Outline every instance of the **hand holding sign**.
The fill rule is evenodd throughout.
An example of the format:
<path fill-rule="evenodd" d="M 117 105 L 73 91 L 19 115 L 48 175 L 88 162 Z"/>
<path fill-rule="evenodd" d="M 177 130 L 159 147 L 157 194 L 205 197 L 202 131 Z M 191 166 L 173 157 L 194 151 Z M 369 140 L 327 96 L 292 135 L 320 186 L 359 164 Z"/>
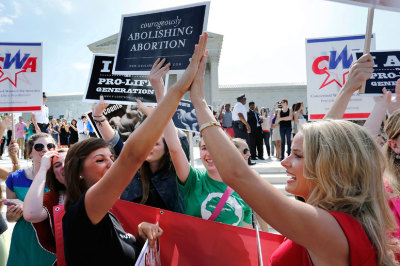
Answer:
<path fill-rule="evenodd" d="M 143 240 L 149 240 L 149 245 L 150 247 L 154 247 L 155 242 L 157 238 L 158 238 L 163 234 L 163 230 L 156 224 L 146 223 L 148 222 L 143 222 L 138 225 L 138 237 L 142 239 Z"/>
<path fill-rule="evenodd" d="M 11 140 L 9 146 L 8 145 L 8 150 L 10 157 L 15 156 L 17 157 L 18 155 L 19 150 L 19 146 L 16 141 L 17 140 Z"/>
<path fill-rule="evenodd" d="M 107 108 L 109 104 L 104 102 L 104 97 L 102 94 L 100 97 L 100 101 L 93 104 L 92 107 L 92 116 L 95 117 L 99 117 L 103 115 L 103 111 Z"/>
<path fill-rule="evenodd" d="M 348 79 L 341 90 L 337 95 L 333 103 L 324 118 L 337 119 L 342 119 L 348 105 L 352 96 L 355 91 L 359 90 L 366 80 L 370 78 L 373 72 L 374 61 L 371 55 L 365 54 L 356 61 L 351 67 L 348 75 Z"/>
<path fill-rule="evenodd" d="M 374 71 L 373 69 L 374 63 L 373 57 L 369 54 L 365 54 L 359 59 L 354 63 L 352 65 L 349 72 L 348 79 L 345 84 L 342 90 L 346 90 L 351 92 L 352 93 L 360 89 L 360 88 L 365 81 L 369 79 Z"/>

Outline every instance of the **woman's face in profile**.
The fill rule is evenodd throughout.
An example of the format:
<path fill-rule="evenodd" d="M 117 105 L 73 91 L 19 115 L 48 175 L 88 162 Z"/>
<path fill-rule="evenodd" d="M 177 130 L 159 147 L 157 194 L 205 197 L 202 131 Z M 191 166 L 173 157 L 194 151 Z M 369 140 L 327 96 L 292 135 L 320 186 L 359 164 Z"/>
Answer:
<path fill-rule="evenodd" d="M 109 168 L 110 168 L 114 161 L 114 156 L 108 147 L 103 147 L 105 148 L 100 148 L 90 153 L 86 158 L 83 164 L 83 169 L 80 175 L 85 181 L 87 188 L 89 188 L 100 180 L 105 174 Z"/>
<path fill-rule="evenodd" d="M 59 157 L 53 157 L 53 170 L 56 178 L 61 184 L 66 185 L 64 171 L 64 166 L 65 158 L 67 153 L 65 152 L 61 152 Z"/>
<path fill-rule="evenodd" d="M 153 162 L 160 160 L 165 153 L 165 146 L 163 141 L 163 137 L 161 137 L 156 143 L 153 148 L 152 150 L 146 159 L 146 161 L 150 163 Z"/>
<path fill-rule="evenodd" d="M 286 172 L 288 176 L 287 184 L 286 185 L 285 190 L 291 194 L 303 197 L 306 200 L 315 186 L 311 180 L 304 177 L 304 159 L 305 155 L 303 151 L 303 134 L 300 130 L 300 132 L 296 134 L 293 140 L 291 154 L 281 162 L 282 166 L 286 168 Z"/>

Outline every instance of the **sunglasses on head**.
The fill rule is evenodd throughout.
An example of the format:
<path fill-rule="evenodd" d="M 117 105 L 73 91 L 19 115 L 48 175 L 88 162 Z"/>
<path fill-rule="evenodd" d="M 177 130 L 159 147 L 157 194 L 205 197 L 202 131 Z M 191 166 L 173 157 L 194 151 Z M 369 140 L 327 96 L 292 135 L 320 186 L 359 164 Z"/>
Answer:
<path fill-rule="evenodd" d="M 243 154 L 247 154 L 249 151 L 248 147 L 247 149 L 246 147 L 243 151 Z"/>
<path fill-rule="evenodd" d="M 36 151 L 38 152 L 43 151 L 43 150 L 45 146 L 46 145 L 39 143 L 35 144 L 33 147 L 35 150 Z M 54 150 L 55 148 L 55 144 L 51 143 L 48 143 L 46 146 L 47 146 L 47 150 Z"/>

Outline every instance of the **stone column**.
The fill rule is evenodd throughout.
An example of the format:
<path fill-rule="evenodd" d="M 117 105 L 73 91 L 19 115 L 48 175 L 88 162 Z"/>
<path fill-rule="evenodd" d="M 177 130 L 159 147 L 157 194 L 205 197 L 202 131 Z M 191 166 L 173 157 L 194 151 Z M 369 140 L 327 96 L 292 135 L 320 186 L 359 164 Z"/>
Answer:
<path fill-rule="evenodd" d="M 219 58 L 215 56 L 211 56 L 209 59 L 210 63 L 210 81 L 209 85 L 210 99 L 206 101 L 211 105 L 215 107 L 217 107 L 218 103 L 215 101 L 217 101 L 218 87 L 219 86 L 218 79 L 218 60 Z"/>

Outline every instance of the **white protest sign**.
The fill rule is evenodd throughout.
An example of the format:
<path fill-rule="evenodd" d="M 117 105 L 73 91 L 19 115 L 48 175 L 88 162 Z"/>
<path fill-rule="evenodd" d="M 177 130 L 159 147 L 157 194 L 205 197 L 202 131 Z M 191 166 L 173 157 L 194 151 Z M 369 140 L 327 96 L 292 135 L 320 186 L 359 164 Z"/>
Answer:
<path fill-rule="evenodd" d="M 0 42 L 0 112 L 37 111 L 41 109 L 42 101 L 42 43 L 22 43 Z"/>
<path fill-rule="evenodd" d="M 337 94 L 344 84 L 347 78 L 351 64 L 356 60 L 353 56 L 353 52 L 363 50 L 365 35 L 358 35 L 356 36 L 351 36 L 327 38 L 311 39 L 306 39 L 306 58 L 307 80 L 307 93 L 309 117 L 310 120 L 316 120 L 323 119 Z M 352 96 L 343 118 L 351 120 L 363 120 L 367 119 L 374 105 L 373 98 L 356 94 Z M 371 49 L 375 49 L 375 34 L 372 37 Z"/>
<path fill-rule="evenodd" d="M 400 1 L 398 0 L 329 0 L 332 1 L 349 4 L 362 6 L 365 7 L 381 9 L 392 11 L 396 11 L 400 12 Z"/>

